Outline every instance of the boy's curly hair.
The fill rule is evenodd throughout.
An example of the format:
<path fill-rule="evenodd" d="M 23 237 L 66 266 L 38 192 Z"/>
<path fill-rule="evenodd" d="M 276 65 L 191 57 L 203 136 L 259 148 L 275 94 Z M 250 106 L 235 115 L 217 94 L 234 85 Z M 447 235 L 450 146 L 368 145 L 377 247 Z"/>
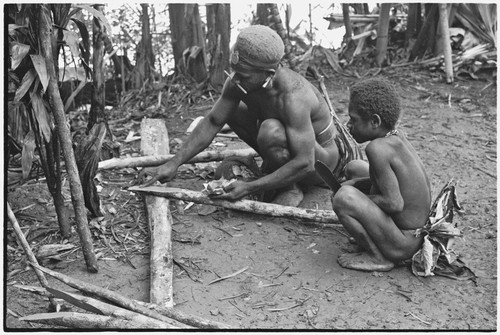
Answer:
<path fill-rule="evenodd" d="M 385 79 L 379 78 L 371 78 L 359 82 L 353 85 L 350 90 L 350 103 L 355 104 L 361 116 L 367 118 L 374 114 L 378 114 L 380 117 L 383 124 L 391 129 L 395 127 L 401 112 L 401 106 L 399 96 L 395 88 L 390 82 Z"/>

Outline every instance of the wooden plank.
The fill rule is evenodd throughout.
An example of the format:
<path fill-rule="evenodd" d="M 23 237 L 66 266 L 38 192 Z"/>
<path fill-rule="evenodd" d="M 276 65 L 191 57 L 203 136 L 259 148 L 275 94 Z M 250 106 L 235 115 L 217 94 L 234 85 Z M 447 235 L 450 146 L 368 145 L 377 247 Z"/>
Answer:
<path fill-rule="evenodd" d="M 162 155 L 155 155 L 136 157 L 118 158 L 114 158 L 99 162 L 98 169 L 100 170 L 124 168 L 147 167 L 158 166 L 163 164 L 175 156 L 172 154 L 166 154 Z M 250 155 L 254 156 L 258 155 L 256 151 L 250 148 L 246 149 L 229 149 L 222 151 L 212 150 L 214 151 L 205 151 L 200 153 L 185 163 L 209 162 L 214 161 L 221 161 L 226 158 L 232 156 L 236 156 L 245 157 Z"/>
<path fill-rule="evenodd" d="M 329 224 L 338 224 L 338 218 L 334 211 L 328 210 L 318 210 L 294 207 L 256 201 L 248 200 L 229 201 L 225 200 L 212 199 L 203 193 L 195 191 L 178 188 L 155 186 L 143 187 L 135 186 L 128 188 L 129 191 L 142 193 L 154 196 L 180 200 L 216 206 L 258 214 L 296 219 Z"/>
<path fill-rule="evenodd" d="M 170 203 L 168 199 L 149 195 L 144 197 L 150 233 L 150 302 L 162 306 L 173 307 L 173 262 L 171 236 L 172 218 L 170 211 Z M 150 119 L 144 118 L 141 123 L 141 151 L 142 155 L 164 155 L 169 154 L 169 145 L 168 132 L 164 121 L 160 119 Z"/>

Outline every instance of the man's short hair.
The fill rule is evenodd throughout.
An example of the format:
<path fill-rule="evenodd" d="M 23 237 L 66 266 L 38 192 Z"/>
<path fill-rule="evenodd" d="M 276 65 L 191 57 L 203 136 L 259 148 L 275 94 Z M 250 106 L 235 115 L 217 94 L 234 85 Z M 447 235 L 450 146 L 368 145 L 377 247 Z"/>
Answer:
<path fill-rule="evenodd" d="M 359 82 L 353 85 L 350 89 L 350 103 L 355 104 L 361 116 L 368 118 L 375 114 L 379 115 L 383 124 L 391 129 L 395 127 L 401 112 L 401 106 L 399 96 L 394 86 L 388 81 L 382 78 L 371 78 Z"/>

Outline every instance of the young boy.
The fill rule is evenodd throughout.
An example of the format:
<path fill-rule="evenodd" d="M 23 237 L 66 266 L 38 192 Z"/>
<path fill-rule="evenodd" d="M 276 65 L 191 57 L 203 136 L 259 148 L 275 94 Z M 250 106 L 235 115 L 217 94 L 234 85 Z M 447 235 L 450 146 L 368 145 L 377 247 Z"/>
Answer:
<path fill-rule="evenodd" d="M 347 175 L 358 177 L 345 182 L 341 188 L 332 198 L 332 206 L 342 224 L 356 241 L 360 248 L 360 252 L 341 254 L 337 260 L 342 267 L 366 271 L 390 271 L 397 262 L 411 258 L 413 254 L 419 250 L 423 241 L 422 237 L 415 237 L 415 230 L 424 226 L 429 213 L 431 202 L 430 184 L 423 165 L 414 148 L 396 127 L 400 114 L 400 101 L 394 88 L 387 80 L 377 79 L 370 79 L 355 84 L 351 89 L 349 107 L 349 118 L 348 127 L 354 139 L 359 143 L 371 141 L 365 148 L 369 166 L 364 166 L 361 162 L 353 161 L 347 165 Z M 367 195 L 354 186 L 362 183 L 360 176 L 367 175 L 368 171 L 371 187 Z"/>

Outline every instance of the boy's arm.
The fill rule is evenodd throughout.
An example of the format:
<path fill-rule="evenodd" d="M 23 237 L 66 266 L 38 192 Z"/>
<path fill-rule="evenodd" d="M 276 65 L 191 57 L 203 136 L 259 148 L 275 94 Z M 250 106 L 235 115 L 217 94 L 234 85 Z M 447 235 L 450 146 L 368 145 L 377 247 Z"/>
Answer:
<path fill-rule="evenodd" d="M 382 139 L 372 141 L 367 147 L 366 152 L 370 167 L 370 176 L 375 187 L 378 191 L 377 193 L 369 195 L 370 199 L 385 212 L 389 214 L 401 212 L 404 207 L 404 201 L 400 190 L 400 186 L 396 175 L 391 165 L 391 161 L 394 155 L 394 150 L 385 144 Z"/>

